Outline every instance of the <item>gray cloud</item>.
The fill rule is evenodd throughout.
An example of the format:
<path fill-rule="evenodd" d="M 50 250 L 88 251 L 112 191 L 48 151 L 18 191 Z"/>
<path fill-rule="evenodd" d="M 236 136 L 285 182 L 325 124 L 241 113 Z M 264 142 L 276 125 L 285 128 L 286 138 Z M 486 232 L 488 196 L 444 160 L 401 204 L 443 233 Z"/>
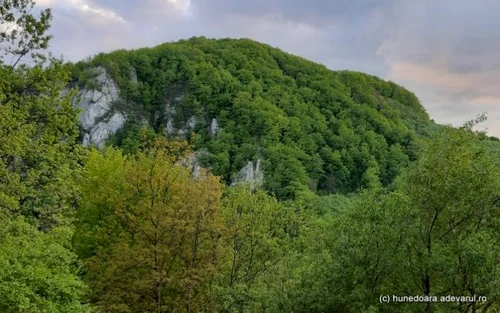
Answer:
<path fill-rule="evenodd" d="M 491 133 L 500 136 L 500 88 L 496 87 L 500 80 L 500 20 L 496 16 L 500 9 L 500 2 L 493 0 L 466 1 L 432 0 L 313 0 L 309 1 L 289 0 L 140 0 L 39 0 L 40 5 L 54 7 L 54 13 L 52 50 L 72 60 L 77 60 L 101 51 L 148 46 L 194 36 L 252 38 L 324 64 L 333 69 L 351 69 L 367 72 L 396 82 L 415 92 L 435 121 L 457 125 L 483 111 L 489 111 L 490 121 L 487 125 Z"/>
<path fill-rule="evenodd" d="M 496 136 L 500 135 L 500 90 L 497 86 L 500 81 L 500 57 L 497 52 L 500 48 L 500 21 L 495 13 L 500 11 L 500 2 L 488 0 L 470 1 L 460 0 L 451 2 L 443 0 L 432 1 L 424 0 L 420 1 L 399 1 L 394 3 L 391 9 L 395 18 L 386 20 L 386 27 L 393 30 L 379 50 L 390 70 L 386 77 L 402 84 L 413 90 L 419 89 L 423 104 L 437 121 L 456 124 L 457 119 L 465 120 L 480 112 L 487 111 L 489 116 L 489 122 L 485 124 Z"/>
<path fill-rule="evenodd" d="M 373 10 L 390 3 L 390 0 L 312 0 L 308 1 L 298 0 L 263 0 L 245 1 L 223 0 L 214 0 L 210 1 L 202 0 L 192 0 L 193 7 L 197 8 L 202 12 L 207 12 L 213 15 L 233 14 L 258 17 L 271 14 L 278 14 L 282 16 L 286 19 L 318 25 L 322 25 L 329 24 L 333 20 L 343 22 L 347 24 L 354 24 L 351 22 L 362 22 L 362 19 L 370 16 Z"/>

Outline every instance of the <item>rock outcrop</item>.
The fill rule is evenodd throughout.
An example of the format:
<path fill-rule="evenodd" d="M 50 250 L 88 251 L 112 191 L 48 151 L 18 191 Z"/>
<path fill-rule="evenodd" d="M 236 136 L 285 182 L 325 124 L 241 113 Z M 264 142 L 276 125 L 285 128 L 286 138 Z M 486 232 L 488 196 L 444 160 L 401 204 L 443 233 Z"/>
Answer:
<path fill-rule="evenodd" d="M 216 118 L 213 118 L 211 122 L 210 128 L 209 129 L 209 133 L 212 138 L 216 137 L 220 130 L 220 128 L 218 122 Z"/>
<path fill-rule="evenodd" d="M 183 127 L 178 130 L 178 135 L 182 137 L 185 137 L 190 131 L 195 129 L 196 123 L 197 122 L 195 117 L 193 116 L 192 115 L 188 121 L 187 121 Z"/>
<path fill-rule="evenodd" d="M 193 153 L 192 153 L 187 157 L 180 161 L 179 164 L 180 165 L 184 167 L 192 169 L 191 170 L 191 174 L 194 178 L 198 178 L 200 177 L 202 172 L 202 168 L 198 161 L 199 155 L 205 152 L 201 151 L 198 151 Z"/>
<path fill-rule="evenodd" d="M 248 184 L 253 191 L 263 185 L 264 175 L 262 170 L 261 159 L 258 159 L 255 163 L 251 161 L 248 162 L 246 166 L 241 169 L 236 176 L 231 185 L 232 186 L 243 184 Z"/>
<path fill-rule="evenodd" d="M 123 126 L 126 120 L 125 116 L 121 112 L 116 112 L 108 119 L 106 121 L 100 122 L 92 128 L 89 139 L 90 143 L 101 149 L 108 138 Z"/>
<path fill-rule="evenodd" d="M 135 85 L 139 84 L 138 83 L 137 73 L 135 68 L 133 67 L 131 67 L 130 78 L 131 76 L 131 82 Z"/>
<path fill-rule="evenodd" d="M 102 148 L 107 138 L 123 126 L 126 120 L 126 115 L 121 112 L 113 112 L 113 103 L 119 99 L 119 88 L 108 74 L 105 69 L 101 67 L 97 67 L 95 81 L 98 89 L 93 89 L 83 88 L 77 96 L 73 100 L 73 106 L 81 110 L 79 117 L 84 133 L 83 145 L 87 146 L 92 144 L 99 148 Z"/>
<path fill-rule="evenodd" d="M 174 126 L 175 110 L 175 105 L 182 100 L 183 96 L 181 95 L 176 97 L 170 101 L 170 100 L 165 104 L 164 115 L 165 113 L 166 128 L 165 126 L 166 131 L 169 136 L 177 136 L 184 137 L 191 131 L 195 129 L 197 121 L 195 116 L 191 116 L 181 127 L 177 128 Z"/>

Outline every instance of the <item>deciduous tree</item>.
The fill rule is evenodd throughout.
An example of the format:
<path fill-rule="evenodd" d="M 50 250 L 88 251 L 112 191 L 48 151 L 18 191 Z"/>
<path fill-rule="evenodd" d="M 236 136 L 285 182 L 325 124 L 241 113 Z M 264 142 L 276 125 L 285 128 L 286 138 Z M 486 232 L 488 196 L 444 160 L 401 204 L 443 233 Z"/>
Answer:
<path fill-rule="evenodd" d="M 179 165 L 178 159 L 157 146 L 134 156 L 124 157 L 118 152 L 111 149 L 102 154 L 95 151 L 91 154 L 87 164 L 87 174 L 84 182 L 82 204 L 79 210 L 79 223 L 78 232 L 83 232 L 84 236 L 76 236 L 77 244 L 82 243 L 87 255 L 95 253 L 85 260 L 87 276 L 92 288 L 92 299 L 103 312 L 196 312 L 216 310 L 215 303 L 209 290 L 210 283 L 221 257 L 220 238 L 223 226 L 219 209 L 219 201 L 221 194 L 219 179 L 204 171 L 198 179 L 191 175 L 190 169 Z"/>

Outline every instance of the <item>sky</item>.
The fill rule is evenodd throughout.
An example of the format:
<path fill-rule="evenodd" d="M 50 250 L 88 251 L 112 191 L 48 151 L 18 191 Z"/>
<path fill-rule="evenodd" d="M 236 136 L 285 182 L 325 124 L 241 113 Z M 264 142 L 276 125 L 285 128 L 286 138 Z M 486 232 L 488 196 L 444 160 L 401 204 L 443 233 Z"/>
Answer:
<path fill-rule="evenodd" d="M 63 55 L 65 60 L 77 61 L 99 52 L 150 46 L 197 36 L 212 38 L 250 38 L 325 65 L 333 70 L 347 69 L 365 72 L 398 83 L 416 94 L 432 119 L 439 123 L 459 126 L 483 112 L 487 112 L 488 120 L 477 129 L 487 130 L 488 134 L 500 137 L 500 18 L 500 1 L 492 0 L 264 0 L 37 0 L 38 8 L 52 8 L 53 18 L 51 32 L 54 36 L 50 49 L 55 55 Z"/>

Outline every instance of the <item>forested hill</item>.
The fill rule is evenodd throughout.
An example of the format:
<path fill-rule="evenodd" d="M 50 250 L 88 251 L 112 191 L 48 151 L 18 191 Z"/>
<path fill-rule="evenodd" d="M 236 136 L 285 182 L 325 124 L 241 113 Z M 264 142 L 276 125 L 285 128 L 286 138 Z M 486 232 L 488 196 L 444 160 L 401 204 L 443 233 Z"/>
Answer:
<path fill-rule="evenodd" d="M 211 40 L 199 38 L 133 51 L 118 51 L 73 64 L 46 55 L 52 14 L 49 8 L 33 16 L 34 0 L 4 0 L 0 2 L 0 313 L 143 313 L 203 313 L 317 313 L 334 312 L 357 313 L 449 313 L 500 313 L 500 139 L 472 130 L 486 115 L 481 115 L 458 128 L 433 124 L 413 93 L 372 76 L 354 72 L 338 72 L 250 40 Z M 246 182 L 254 186 L 225 187 Z"/>
<path fill-rule="evenodd" d="M 250 163 L 257 172 L 262 163 L 265 188 L 281 199 L 293 199 L 312 191 L 320 194 L 353 192 L 379 184 L 387 186 L 409 162 L 416 158 L 415 141 L 433 132 L 436 127 L 414 94 L 391 82 L 387 82 L 373 76 L 351 71 L 332 71 L 323 66 L 260 43 L 246 39 L 207 39 L 202 37 L 130 51 L 122 50 L 100 55 L 73 65 L 73 83 L 83 88 L 95 88 L 95 68 L 103 67 L 120 89 L 120 100 L 113 103 L 113 110 L 122 112 L 128 122 L 107 143 L 120 146 L 124 151 L 135 152 L 142 139 L 140 129 L 147 125 L 149 134 L 166 132 L 171 136 L 184 135 L 202 153 L 198 154 L 199 162 L 230 183 L 237 179 L 238 173 Z"/>

